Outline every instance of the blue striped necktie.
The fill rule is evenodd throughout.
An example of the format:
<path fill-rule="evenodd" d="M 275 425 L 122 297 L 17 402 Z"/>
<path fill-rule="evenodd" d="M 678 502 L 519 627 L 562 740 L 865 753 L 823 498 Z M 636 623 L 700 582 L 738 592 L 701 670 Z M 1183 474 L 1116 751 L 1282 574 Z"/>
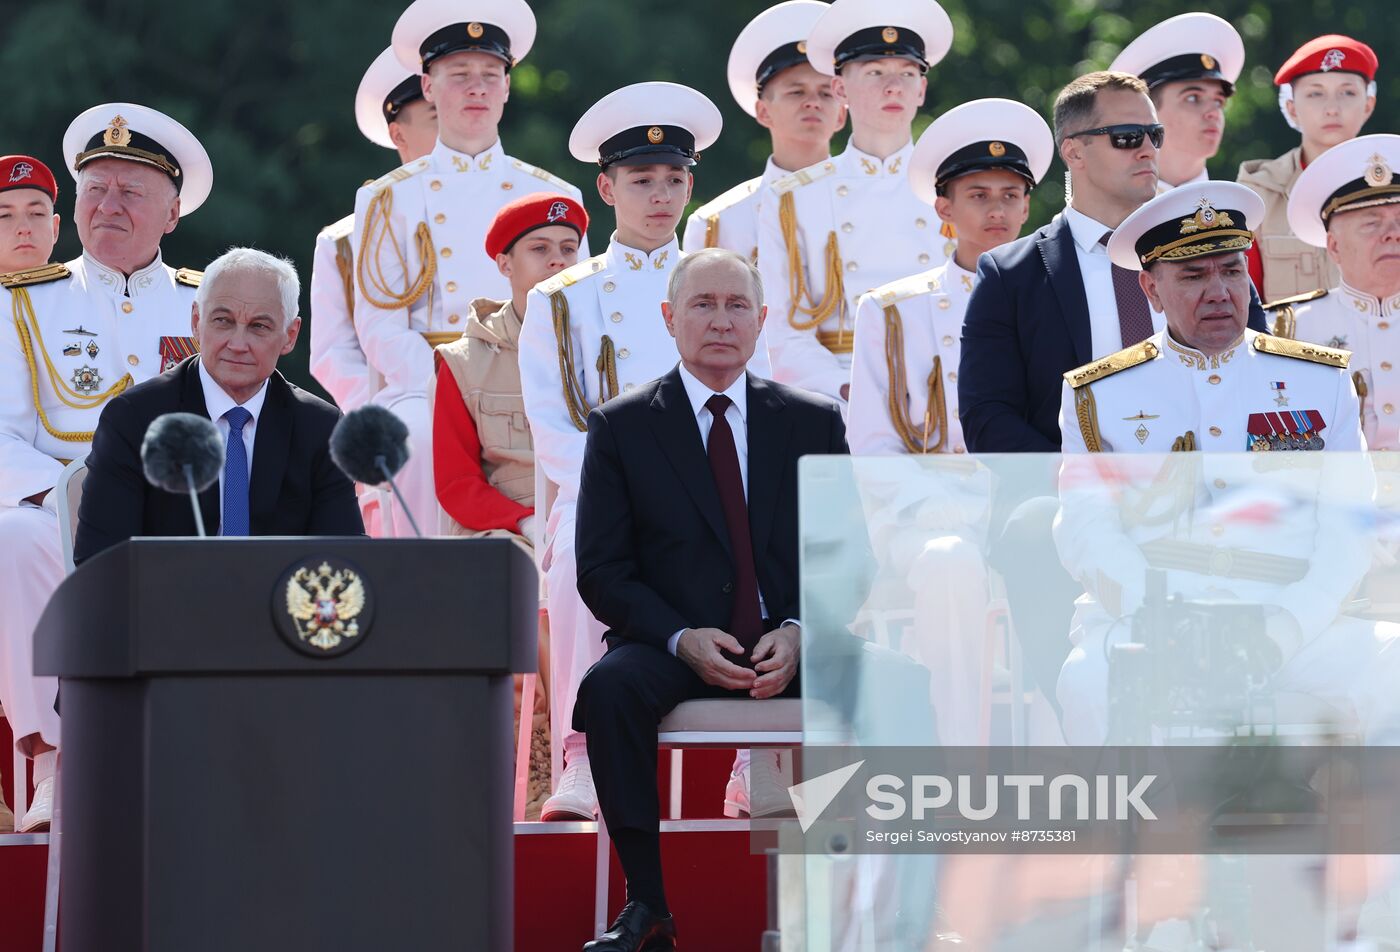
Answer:
<path fill-rule="evenodd" d="M 221 529 L 222 536 L 249 536 L 249 470 L 247 453 L 243 437 L 243 429 L 252 418 L 252 414 L 241 406 L 230 409 L 222 416 L 229 424 L 224 472 Z"/>

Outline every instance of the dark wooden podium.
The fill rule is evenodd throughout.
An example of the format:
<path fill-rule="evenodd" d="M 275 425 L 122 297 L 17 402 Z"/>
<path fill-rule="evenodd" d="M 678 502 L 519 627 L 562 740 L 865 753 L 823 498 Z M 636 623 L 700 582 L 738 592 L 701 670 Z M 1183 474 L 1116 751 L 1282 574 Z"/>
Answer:
<path fill-rule="evenodd" d="M 512 949 L 512 673 L 536 669 L 537 578 L 530 554 L 510 540 L 248 539 L 134 539 L 88 561 L 58 589 L 36 629 L 35 672 L 61 677 L 63 852 L 60 923 L 64 952 L 122 952 L 445 949 Z"/>

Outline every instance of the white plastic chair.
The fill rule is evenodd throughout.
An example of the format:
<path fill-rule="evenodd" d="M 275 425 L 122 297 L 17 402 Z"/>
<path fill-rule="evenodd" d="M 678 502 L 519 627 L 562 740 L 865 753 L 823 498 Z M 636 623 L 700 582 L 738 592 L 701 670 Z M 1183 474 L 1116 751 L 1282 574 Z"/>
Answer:
<path fill-rule="evenodd" d="M 53 491 L 56 495 L 56 507 L 65 573 L 71 575 L 74 570 L 73 555 L 77 529 L 77 516 L 87 469 L 85 455 L 69 462 L 60 475 Z"/>

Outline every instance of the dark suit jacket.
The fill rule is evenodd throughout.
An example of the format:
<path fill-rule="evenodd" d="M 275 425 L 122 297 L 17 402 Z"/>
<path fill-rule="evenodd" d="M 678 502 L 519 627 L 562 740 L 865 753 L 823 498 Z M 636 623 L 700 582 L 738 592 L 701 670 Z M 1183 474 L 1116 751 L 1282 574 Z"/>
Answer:
<path fill-rule="evenodd" d="M 172 494 L 146 483 L 139 451 L 148 426 L 160 415 L 177 411 L 208 416 L 195 357 L 109 401 L 103 409 L 92 444 L 80 508 L 74 560 L 80 562 L 117 543 L 138 536 L 193 536 L 197 530 L 187 494 Z M 293 386 L 275 371 L 268 381 L 266 398 L 256 426 L 250 484 L 250 530 L 253 535 L 307 536 L 364 534 L 353 483 L 333 465 L 329 453 L 329 437 L 341 414 L 334 406 Z M 206 532 L 217 535 L 221 516 L 220 488 L 217 482 L 199 496 Z"/>
<path fill-rule="evenodd" d="M 576 514 L 576 549 L 579 593 L 593 614 L 608 627 L 607 641 L 634 640 L 665 649 L 671 634 L 688 627 L 730 628 L 734 568 L 725 520 L 694 413 L 677 368 L 665 376 L 591 411 Z M 840 409 L 830 399 L 747 375 L 748 504 L 756 570 L 767 613 L 774 622 L 799 616 L 797 462 L 803 455 L 848 453 Z"/>
<path fill-rule="evenodd" d="M 980 256 L 977 283 L 969 301 L 964 320 L 958 383 L 959 414 L 969 450 L 976 453 L 1019 452 L 1059 452 L 1061 443 L 1058 421 L 1064 373 L 1092 361 L 1090 318 L 1072 233 L 1063 215 L 1035 232 Z M 1257 294 L 1251 289 L 1249 327 L 1267 333 L 1266 321 Z"/>

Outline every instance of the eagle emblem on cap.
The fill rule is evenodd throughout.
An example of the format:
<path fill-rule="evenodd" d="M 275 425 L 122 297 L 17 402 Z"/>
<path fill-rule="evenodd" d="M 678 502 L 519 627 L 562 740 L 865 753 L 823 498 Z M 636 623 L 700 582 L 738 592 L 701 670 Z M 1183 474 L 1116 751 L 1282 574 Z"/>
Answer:
<path fill-rule="evenodd" d="M 567 204 L 561 201 L 554 201 L 547 211 L 547 221 L 551 223 L 566 219 L 568 214 L 568 208 Z"/>
<path fill-rule="evenodd" d="M 648 129 L 647 134 L 648 141 L 653 144 L 660 144 L 664 139 L 664 131 L 658 126 L 653 126 Z"/>
<path fill-rule="evenodd" d="M 18 182 L 27 178 L 34 172 L 34 166 L 27 162 L 18 162 L 12 169 L 9 179 L 10 183 Z"/>
<path fill-rule="evenodd" d="M 887 26 L 882 31 L 881 35 L 884 42 L 889 43 L 895 43 L 899 38 L 899 31 L 895 28 L 891 26 Z"/>
<path fill-rule="evenodd" d="M 1377 153 L 1371 156 L 1363 177 L 1367 184 L 1373 187 L 1379 187 L 1390 184 L 1392 180 L 1392 171 L 1384 157 Z"/>
<path fill-rule="evenodd" d="M 1003 143 L 998 141 L 994 141 L 989 144 L 988 149 L 990 155 L 994 157 L 1001 157 L 1006 153 L 1006 149 Z"/>
<path fill-rule="evenodd" d="M 131 133 L 128 127 L 128 122 L 121 115 L 116 115 L 110 121 L 103 137 L 104 145 L 122 147 L 129 145 L 131 138 Z"/>
<path fill-rule="evenodd" d="M 484 33 L 484 28 L 480 22 L 470 22 L 467 27 L 467 31 L 469 36 L 474 39 L 482 37 Z"/>
<path fill-rule="evenodd" d="M 366 597 L 364 582 L 357 573 L 348 569 L 333 570 L 329 564 L 324 562 L 317 568 L 302 567 L 293 574 L 286 586 L 286 611 L 293 621 L 298 635 L 303 641 L 327 651 L 338 647 L 343 640 L 359 635 L 359 625 L 356 619 L 365 605 Z"/>
<path fill-rule="evenodd" d="M 1230 227 L 1234 225 L 1232 217 L 1227 213 L 1217 211 L 1210 203 L 1209 199 L 1202 198 L 1199 203 L 1199 207 L 1192 217 L 1181 220 L 1180 225 L 1180 235 L 1187 235 L 1193 234 L 1199 231 L 1223 227 Z"/>
<path fill-rule="evenodd" d="M 1208 70 L 1214 70 L 1217 64 L 1215 59 L 1210 54 L 1202 54 L 1200 58 L 1203 67 Z"/>
<path fill-rule="evenodd" d="M 1328 72 L 1332 70 L 1341 68 L 1345 58 L 1345 51 L 1338 49 L 1330 49 L 1323 57 L 1319 68 L 1324 72 Z"/>

